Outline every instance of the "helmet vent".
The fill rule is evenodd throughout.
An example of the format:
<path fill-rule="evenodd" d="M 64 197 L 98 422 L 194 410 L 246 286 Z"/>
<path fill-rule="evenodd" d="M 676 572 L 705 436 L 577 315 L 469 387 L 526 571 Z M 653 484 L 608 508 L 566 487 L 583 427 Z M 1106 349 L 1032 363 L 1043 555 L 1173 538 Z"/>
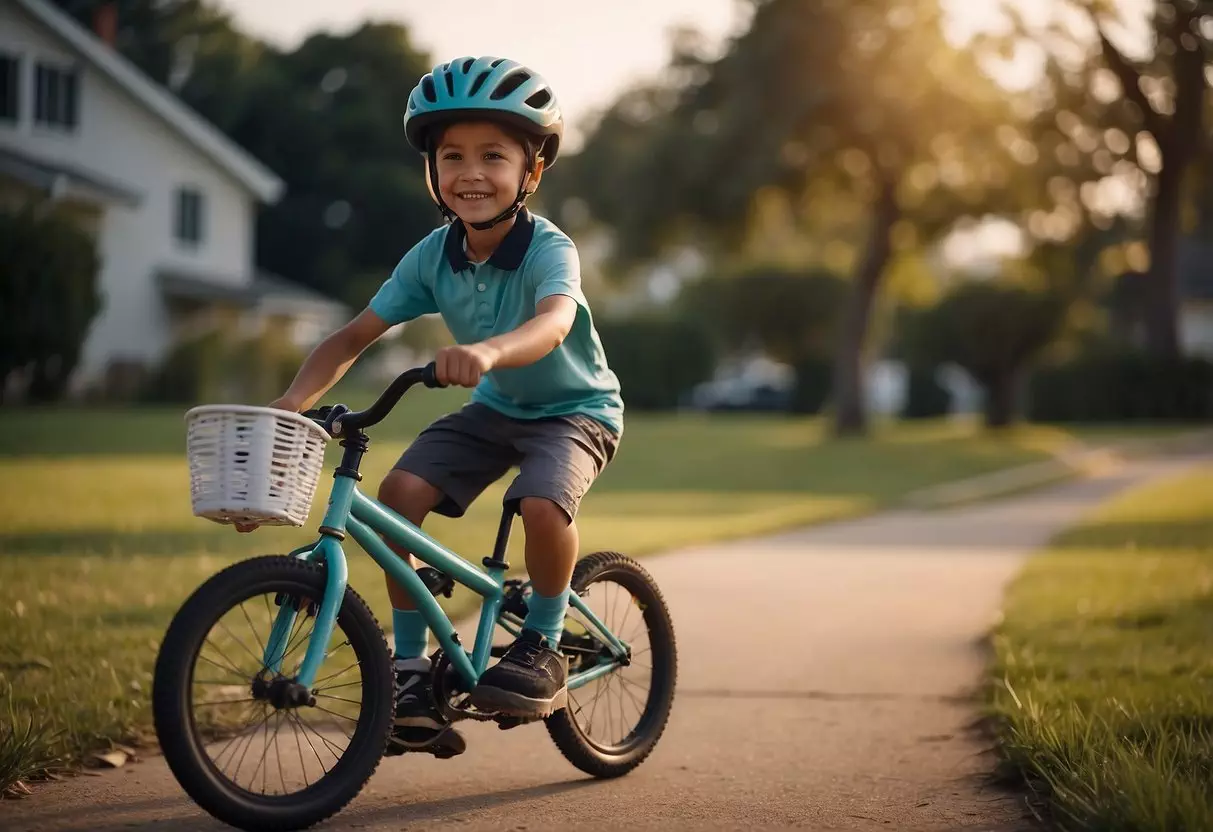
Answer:
<path fill-rule="evenodd" d="M 454 97 L 454 89 L 452 73 L 448 72 L 444 74 L 444 78 L 448 96 Z"/>
<path fill-rule="evenodd" d="M 490 68 L 495 68 L 506 60 L 503 58 L 498 58 L 493 60 L 490 64 Z"/>
<path fill-rule="evenodd" d="M 424 98 L 431 103 L 437 103 L 436 93 L 432 76 L 428 75 L 422 79 L 421 86 L 421 91 Z"/>
<path fill-rule="evenodd" d="M 468 94 L 470 96 L 475 96 L 481 88 L 490 73 L 487 70 L 480 73 L 473 82 Z"/>
<path fill-rule="evenodd" d="M 532 95 L 526 100 L 525 104 L 533 108 L 540 109 L 547 105 L 551 101 L 552 97 L 550 91 L 546 88 L 540 90 Z"/>
<path fill-rule="evenodd" d="M 506 77 L 497 87 L 489 97 L 493 100 L 502 100 L 517 89 L 531 77 L 529 73 L 523 72 L 517 72 Z"/>
<path fill-rule="evenodd" d="M 463 62 L 461 70 L 465 74 L 469 72 L 474 62 L 474 58 L 468 58 Z"/>

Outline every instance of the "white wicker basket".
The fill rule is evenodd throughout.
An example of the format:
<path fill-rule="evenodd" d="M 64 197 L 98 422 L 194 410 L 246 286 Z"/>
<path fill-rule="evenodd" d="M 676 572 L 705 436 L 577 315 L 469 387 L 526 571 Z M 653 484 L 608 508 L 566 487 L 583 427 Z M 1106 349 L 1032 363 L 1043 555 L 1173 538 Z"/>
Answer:
<path fill-rule="evenodd" d="M 223 523 L 248 523 L 301 526 L 306 522 L 323 464 L 328 434 L 312 421 L 296 413 L 264 407 L 233 405 L 209 405 L 192 408 L 186 414 L 191 496 L 194 515 Z"/>

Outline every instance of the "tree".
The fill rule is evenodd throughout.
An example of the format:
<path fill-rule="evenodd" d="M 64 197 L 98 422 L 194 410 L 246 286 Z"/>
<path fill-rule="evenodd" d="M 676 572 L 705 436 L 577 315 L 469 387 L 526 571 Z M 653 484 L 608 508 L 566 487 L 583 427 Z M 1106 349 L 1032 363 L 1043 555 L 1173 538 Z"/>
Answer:
<path fill-rule="evenodd" d="M 962 212 L 984 212 L 991 189 L 1007 184 L 1009 156 L 990 136 L 1001 119 L 1003 97 L 970 54 L 951 48 L 942 35 L 938 5 L 931 0 L 754 0 L 752 25 L 719 60 L 698 63 L 683 57 L 684 82 L 650 89 L 659 105 L 643 119 L 630 118 L 627 106 L 612 110 L 586 148 L 596 166 L 613 158 L 594 143 L 599 135 L 628 142 L 635 172 L 610 168 L 618 183 L 584 195 L 592 211 L 626 230 L 623 241 L 646 253 L 656 251 L 690 226 L 704 229 L 717 246 L 737 243 L 756 195 L 775 188 L 799 200 L 812 192 L 866 205 L 866 242 L 855 268 L 835 350 L 833 395 L 837 433 L 861 432 L 867 427 L 862 396 L 863 359 L 871 312 L 895 251 L 927 241 L 947 230 Z M 639 121 L 643 128 L 628 136 L 629 122 Z"/>
<path fill-rule="evenodd" d="M 1152 0 L 1149 10 L 1149 46 L 1144 60 L 1134 59 L 1111 39 L 1109 32 L 1124 21 L 1115 4 L 1096 0 L 1069 0 L 1068 8 L 1080 11 L 1094 26 L 1098 55 L 1118 84 L 1121 93 L 1098 102 L 1107 117 L 1127 123 L 1130 136 L 1140 130 L 1149 137 L 1132 142 L 1132 159 L 1149 181 L 1146 239 L 1150 257 L 1144 295 L 1147 348 L 1157 356 L 1176 356 L 1179 350 L 1178 321 L 1179 297 L 1177 263 L 1178 244 L 1184 229 L 1183 211 L 1190 187 L 1208 151 L 1204 112 L 1209 105 L 1207 66 L 1213 57 L 1213 40 L 1209 35 L 1213 4 L 1205 0 Z M 1072 29 L 1060 33 L 1057 25 L 1042 31 L 1019 23 L 1018 32 L 1050 46 L 1060 41 L 1073 51 L 1076 39 Z"/>
<path fill-rule="evenodd" d="M 704 322 L 725 349 L 734 351 L 759 347 L 765 354 L 778 361 L 795 364 L 806 358 L 827 356 L 837 336 L 837 322 L 847 294 L 847 283 L 834 274 L 819 270 L 805 271 L 774 267 L 752 267 L 738 274 L 721 274 L 703 278 L 684 288 L 679 303 L 687 317 Z"/>
<path fill-rule="evenodd" d="M 963 367 L 982 385 L 985 393 L 985 423 L 990 428 L 1004 427 L 1014 421 L 1018 408 L 1018 398 L 1027 366 L 1058 335 L 1067 307 L 1065 300 L 1056 294 L 1001 282 L 967 281 L 955 287 L 935 307 L 905 314 L 899 335 L 903 353 L 913 365 L 930 366 L 951 362 Z"/>
<path fill-rule="evenodd" d="M 26 373 L 26 396 L 33 401 L 53 401 L 61 396 L 76 365 L 88 330 L 101 305 L 96 279 L 100 265 L 93 240 L 62 216 L 32 207 L 20 213 L 0 213 L 0 310 L 6 310 L 0 330 L 0 395 L 15 372 Z"/>

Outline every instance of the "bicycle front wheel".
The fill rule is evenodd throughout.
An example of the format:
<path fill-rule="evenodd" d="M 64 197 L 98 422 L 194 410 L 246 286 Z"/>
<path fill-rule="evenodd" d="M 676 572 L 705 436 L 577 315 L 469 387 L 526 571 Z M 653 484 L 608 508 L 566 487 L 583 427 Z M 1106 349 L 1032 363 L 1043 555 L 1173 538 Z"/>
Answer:
<path fill-rule="evenodd" d="M 237 563 L 206 581 L 185 603 L 170 624 L 157 658 L 153 686 L 153 713 L 157 736 L 167 762 L 181 786 L 202 808 L 221 821 L 246 830 L 290 830 L 308 827 L 340 811 L 368 782 L 384 752 L 393 719 L 394 677 L 384 634 L 364 601 L 348 587 L 324 659 L 310 692 L 289 688 L 306 651 L 325 588 L 325 568 L 288 557 L 270 556 Z M 280 663 L 273 671 L 263 663 L 277 620 Z"/>

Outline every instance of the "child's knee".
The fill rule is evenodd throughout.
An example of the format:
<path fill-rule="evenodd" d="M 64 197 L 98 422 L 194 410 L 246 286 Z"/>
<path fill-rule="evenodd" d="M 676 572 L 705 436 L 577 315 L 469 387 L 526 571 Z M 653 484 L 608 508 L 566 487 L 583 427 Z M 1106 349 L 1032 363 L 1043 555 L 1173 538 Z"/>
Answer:
<path fill-rule="evenodd" d="M 525 497 L 520 500 L 520 513 L 523 519 L 524 526 L 528 529 L 538 531 L 545 529 L 562 529 L 570 526 L 573 522 L 567 511 L 552 500 L 542 497 Z"/>
<path fill-rule="evenodd" d="M 384 478 L 379 487 L 378 494 L 379 501 L 416 523 L 427 514 L 440 502 L 442 495 L 438 489 L 417 475 L 397 469 L 392 471 Z"/>

